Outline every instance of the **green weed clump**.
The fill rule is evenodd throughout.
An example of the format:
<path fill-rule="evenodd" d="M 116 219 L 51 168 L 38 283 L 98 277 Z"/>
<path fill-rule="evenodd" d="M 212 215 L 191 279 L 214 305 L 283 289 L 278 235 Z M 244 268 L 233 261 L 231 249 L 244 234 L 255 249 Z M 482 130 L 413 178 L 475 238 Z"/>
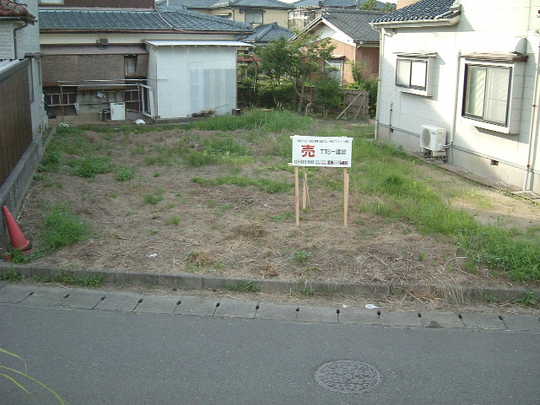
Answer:
<path fill-rule="evenodd" d="M 305 250 L 298 250 L 293 253 L 292 260 L 298 264 L 304 265 L 305 264 L 309 261 L 312 256 L 312 253 Z"/>
<path fill-rule="evenodd" d="M 113 166 L 110 158 L 106 157 L 99 157 L 94 156 L 90 157 L 86 157 L 79 159 L 73 159 L 68 161 L 67 164 L 73 169 L 73 174 L 80 177 L 89 178 L 94 178 L 96 175 L 108 173 L 112 171 Z"/>
<path fill-rule="evenodd" d="M 157 205 L 160 202 L 164 200 L 164 198 L 162 194 L 160 193 L 152 193 L 144 195 L 143 199 L 145 204 L 153 205 Z"/>
<path fill-rule="evenodd" d="M 216 186 L 228 184 L 242 187 L 253 186 L 262 191 L 269 193 L 277 193 L 289 191 L 291 189 L 292 185 L 288 183 L 279 182 L 267 179 L 256 179 L 238 176 L 224 176 L 212 179 L 197 177 L 192 179 L 193 182 L 201 185 L 210 186 Z"/>
<path fill-rule="evenodd" d="M 286 130 L 291 131 L 305 129 L 312 125 L 313 119 L 309 117 L 303 116 L 287 111 L 272 111 L 270 112 L 258 110 L 253 110 L 238 116 L 227 115 L 225 116 L 213 117 L 206 120 L 193 122 L 189 124 L 189 128 L 203 130 L 232 131 L 240 129 L 258 129 L 270 132 L 280 132 Z"/>
<path fill-rule="evenodd" d="M 117 167 L 116 170 L 116 174 L 115 178 L 117 181 L 122 182 L 129 181 L 133 179 L 135 175 L 135 169 L 128 167 Z"/>
<path fill-rule="evenodd" d="M 225 289 L 230 290 L 228 291 L 247 293 L 254 293 L 259 292 L 261 291 L 260 287 L 254 282 L 252 281 L 242 281 L 237 283 L 230 285 L 225 286 Z"/>
<path fill-rule="evenodd" d="M 45 218 L 42 239 L 44 245 L 44 249 L 48 251 L 52 251 L 86 240 L 90 235 L 90 229 L 89 225 L 65 206 L 58 205 L 51 208 Z"/>

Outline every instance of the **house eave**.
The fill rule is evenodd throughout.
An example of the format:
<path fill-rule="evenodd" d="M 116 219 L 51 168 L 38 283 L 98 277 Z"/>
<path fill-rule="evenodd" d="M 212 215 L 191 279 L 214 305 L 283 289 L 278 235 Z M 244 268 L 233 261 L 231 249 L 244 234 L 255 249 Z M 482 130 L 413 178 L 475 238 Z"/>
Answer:
<path fill-rule="evenodd" d="M 449 18 L 433 20 L 421 20 L 399 21 L 379 22 L 370 24 L 374 29 L 389 28 L 417 28 L 434 27 L 449 26 L 453 26 L 458 24 L 460 20 L 460 15 L 456 15 L 456 16 Z"/>
<path fill-rule="evenodd" d="M 98 29 L 41 29 L 40 34 L 64 34 L 80 33 L 84 34 L 93 33 L 120 33 L 143 34 L 221 34 L 229 34 L 233 35 L 242 34 L 248 34 L 253 31 L 215 31 L 211 30 L 207 31 L 195 30 L 139 30 L 130 30 Z"/>

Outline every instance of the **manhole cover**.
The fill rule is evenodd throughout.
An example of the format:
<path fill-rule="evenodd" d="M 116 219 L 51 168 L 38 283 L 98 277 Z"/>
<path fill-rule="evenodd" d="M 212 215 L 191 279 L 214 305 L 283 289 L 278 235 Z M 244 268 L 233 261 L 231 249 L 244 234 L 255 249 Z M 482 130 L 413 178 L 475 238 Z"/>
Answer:
<path fill-rule="evenodd" d="M 359 393 L 370 389 L 376 386 L 380 383 L 381 379 L 380 373 L 372 366 L 363 362 L 351 360 L 339 360 L 326 363 L 319 367 L 315 374 L 315 380 L 324 388 L 333 392 L 346 393 Z"/>

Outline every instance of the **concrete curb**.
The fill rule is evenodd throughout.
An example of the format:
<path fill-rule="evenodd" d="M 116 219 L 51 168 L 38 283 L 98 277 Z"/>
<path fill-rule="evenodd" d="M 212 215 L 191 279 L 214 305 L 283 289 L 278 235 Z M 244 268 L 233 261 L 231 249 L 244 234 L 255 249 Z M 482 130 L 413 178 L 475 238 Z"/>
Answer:
<path fill-rule="evenodd" d="M 524 298 L 528 293 L 532 292 L 540 296 L 540 289 L 516 288 L 475 287 L 463 286 L 454 286 L 450 289 L 446 286 L 429 285 L 421 284 L 395 285 L 380 283 L 346 283 L 315 281 L 298 281 L 276 280 L 245 279 L 218 277 L 185 273 L 179 273 L 175 275 L 120 272 L 104 270 L 66 270 L 30 265 L 20 265 L 9 263 L 0 263 L 0 279 L 4 278 L 2 273 L 12 271 L 24 278 L 52 281 L 59 274 L 77 279 L 100 279 L 105 285 L 126 286 L 157 287 L 193 290 L 203 289 L 274 293 L 298 293 L 308 295 L 323 295 L 344 294 L 382 298 L 392 296 L 401 297 L 409 292 L 415 295 L 427 295 L 445 299 L 451 303 L 487 303 L 516 301 Z"/>

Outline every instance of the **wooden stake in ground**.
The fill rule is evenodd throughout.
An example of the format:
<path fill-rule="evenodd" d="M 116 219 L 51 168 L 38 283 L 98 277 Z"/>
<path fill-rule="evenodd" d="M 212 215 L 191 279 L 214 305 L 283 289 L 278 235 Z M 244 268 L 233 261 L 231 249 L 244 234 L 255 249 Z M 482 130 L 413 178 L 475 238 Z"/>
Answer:
<path fill-rule="evenodd" d="M 296 225 L 299 226 L 300 224 L 300 197 L 299 176 L 299 169 L 296 165 L 294 168 L 295 184 L 295 207 L 296 221 Z"/>
<path fill-rule="evenodd" d="M 309 188 L 308 182 L 307 169 L 304 169 L 303 189 L 302 204 L 302 209 L 306 209 L 311 206 L 310 205 L 310 201 Z"/>
<path fill-rule="evenodd" d="M 343 170 L 344 179 L 343 184 L 344 182 L 344 227 L 348 227 L 348 217 L 349 195 L 349 172 L 348 168 L 344 168 Z"/>

